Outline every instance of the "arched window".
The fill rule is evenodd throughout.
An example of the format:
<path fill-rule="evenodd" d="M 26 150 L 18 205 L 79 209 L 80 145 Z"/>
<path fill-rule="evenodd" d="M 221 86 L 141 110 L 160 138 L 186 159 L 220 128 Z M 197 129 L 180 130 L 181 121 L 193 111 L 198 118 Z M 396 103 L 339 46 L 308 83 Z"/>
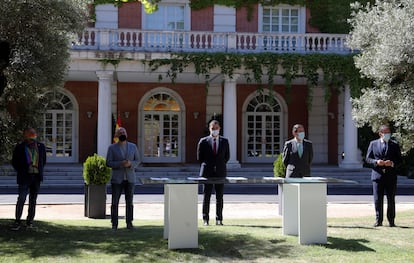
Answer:
<path fill-rule="evenodd" d="M 141 103 L 141 120 L 143 121 L 141 131 L 142 131 L 141 142 L 144 162 L 182 162 L 184 154 L 183 145 L 183 120 L 184 106 L 179 96 L 170 90 L 159 88 L 152 91 L 144 97 Z"/>
<path fill-rule="evenodd" d="M 244 105 L 244 158 L 245 162 L 273 162 L 277 156 L 281 152 L 283 145 L 284 115 L 281 104 L 276 96 L 273 96 L 267 92 L 261 93 L 254 93 L 247 99 Z"/>
<path fill-rule="evenodd" d="M 65 93 L 59 91 L 55 91 L 44 94 L 43 99 L 43 103 L 46 110 L 43 116 L 43 125 L 41 135 L 46 147 L 48 161 L 53 162 L 76 162 L 76 141 L 74 140 L 75 136 L 75 117 L 76 113 L 74 100 Z"/>

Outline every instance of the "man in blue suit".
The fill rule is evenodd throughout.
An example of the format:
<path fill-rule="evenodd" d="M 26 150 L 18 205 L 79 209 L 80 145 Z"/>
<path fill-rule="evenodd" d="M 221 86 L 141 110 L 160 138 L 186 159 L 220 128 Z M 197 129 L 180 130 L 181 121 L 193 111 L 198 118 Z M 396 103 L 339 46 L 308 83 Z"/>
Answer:
<path fill-rule="evenodd" d="M 382 125 L 379 129 L 379 139 L 371 141 L 366 156 L 366 162 L 372 165 L 371 179 L 373 183 L 373 192 L 376 215 L 375 227 L 382 226 L 383 216 L 383 206 L 384 192 L 387 196 L 387 217 L 390 228 L 395 226 L 394 218 L 395 220 L 395 198 L 397 182 L 397 172 L 396 168 L 401 162 L 401 152 L 398 143 L 390 139 L 391 137 L 391 132 L 388 125 Z"/>
<path fill-rule="evenodd" d="M 229 143 L 227 139 L 219 136 L 220 130 L 220 123 L 216 120 L 212 120 L 209 124 L 210 135 L 200 139 L 197 149 L 197 158 L 203 167 L 202 176 L 208 178 L 215 178 L 219 177 L 225 179 L 227 172 L 226 164 L 230 157 Z M 222 221 L 223 217 L 222 213 L 223 209 L 223 203 L 224 183 L 218 183 L 214 184 L 204 184 L 203 215 L 204 226 L 209 225 L 209 218 L 210 200 L 213 188 L 215 189 L 216 199 L 216 225 L 223 225 Z"/>
<path fill-rule="evenodd" d="M 127 141 L 127 133 L 125 128 L 121 127 L 115 131 L 115 137 L 118 138 L 118 142 L 109 146 L 106 160 L 107 166 L 112 168 L 111 186 L 112 192 L 111 215 L 112 229 L 117 231 L 118 225 L 118 212 L 119 202 L 122 191 L 124 190 L 126 206 L 126 223 L 128 229 L 133 229 L 133 199 L 135 183 L 135 169 L 140 163 L 140 156 L 136 145 Z"/>
<path fill-rule="evenodd" d="M 286 142 L 284 146 L 282 158 L 284 163 L 286 167 L 286 178 L 293 177 L 301 177 L 310 176 L 311 171 L 310 169 L 313 158 L 313 149 L 312 142 L 306 139 L 305 138 L 305 131 L 303 125 L 299 124 L 295 124 L 292 129 L 292 134 L 294 138 Z"/>

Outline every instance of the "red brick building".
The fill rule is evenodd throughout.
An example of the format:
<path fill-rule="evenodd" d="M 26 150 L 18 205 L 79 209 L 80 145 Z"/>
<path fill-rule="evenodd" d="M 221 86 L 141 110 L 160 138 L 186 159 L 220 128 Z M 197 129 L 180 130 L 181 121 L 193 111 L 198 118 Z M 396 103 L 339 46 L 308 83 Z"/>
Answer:
<path fill-rule="evenodd" d="M 325 102 L 322 86 L 314 89 L 312 107 L 309 111 L 306 103 L 308 92 L 305 78 L 294 79 L 288 102 L 284 79 L 278 76 L 274 80 L 273 94 L 257 92 L 257 84 L 251 83 L 245 78 L 242 69 L 231 77 L 216 71 L 209 72 L 210 84 L 206 92 L 205 78 L 196 74 L 194 68 L 188 67 L 185 72 L 180 73 L 174 83 L 168 78 L 159 79 L 159 74 L 165 76 L 168 68 L 162 67 L 153 72 L 145 61 L 161 58 L 169 58 L 172 52 L 218 52 L 241 53 L 269 52 L 314 53 L 333 53 L 346 54 L 350 52 L 344 45 L 345 35 L 322 34 L 307 24 L 310 14 L 306 7 L 285 5 L 273 6 L 255 6 L 249 20 L 246 8 L 236 9 L 217 5 L 193 11 L 186 0 L 162 1 L 158 11 L 152 14 L 147 14 L 140 3 L 130 3 L 118 8 L 112 5 L 100 5 L 96 7 L 96 22 L 73 42 L 70 65 L 65 86 L 56 94 L 48 94 L 56 102 L 48 106 L 42 133 L 49 150 L 49 161 L 54 162 L 83 162 L 87 156 L 96 153 L 106 156 L 106 149 L 112 141 L 113 119 L 119 114 L 122 124 L 127 130 L 130 141 L 137 143 L 144 163 L 196 163 L 196 146 L 199 138 L 205 135 L 207 122 L 215 115 L 222 117 L 224 136 L 230 139 L 232 157 L 229 164 L 236 167 L 243 163 L 272 163 L 282 149 L 284 141 L 291 137 L 291 127 L 296 123 L 304 124 L 308 138 L 314 142 L 315 163 L 354 166 L 359 165 L 356 143 L 356 130 L 350 114 L 349 89 Z M 343 150 L 347 152 L 345 160 L 341 158 Z M 323 46 L 318 43 L 330 43 Z"/>

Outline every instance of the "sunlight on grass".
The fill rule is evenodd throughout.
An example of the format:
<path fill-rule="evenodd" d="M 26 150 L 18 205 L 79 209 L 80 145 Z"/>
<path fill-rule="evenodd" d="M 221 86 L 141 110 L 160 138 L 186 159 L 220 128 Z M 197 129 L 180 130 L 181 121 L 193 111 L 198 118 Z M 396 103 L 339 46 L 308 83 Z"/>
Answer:
<path fill-rule="evenodd" d="M 34 229 L 23 229 L 17 232 L 9 231 L 10 220 L 0 219 L 1 237 L 0 262 L 149 262 L 221 262 L 225 261 L 238 262 L 414 262 L 414 230 L 413 211 L 397 213 L 397 228 L 382 227 L 372 228 L 372 217 L 352 218 L 328 218 L 328 244 L 300 246 L 296 236 L 282 236 L 281 219 L 266 219 L 260 220 L 242 219 L 226 220 L 224 226 L 199 226 L 199 249 L 168 250 L 167 240 L 163 239 L 163 221 L 142 220 L 135 222 L 137 229 L 130 231 L 121 225 L 118 231 L 111 231 L 109 220 L 66 220 L 38 221 Z"/>

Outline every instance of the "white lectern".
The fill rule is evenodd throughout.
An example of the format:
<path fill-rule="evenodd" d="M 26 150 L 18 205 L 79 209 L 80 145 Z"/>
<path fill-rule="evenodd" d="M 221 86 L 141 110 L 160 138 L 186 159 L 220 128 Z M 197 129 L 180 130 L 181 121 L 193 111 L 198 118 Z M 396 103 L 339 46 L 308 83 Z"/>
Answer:
<path fill-rule="evenodd" d="M 164 238 L 168 240 L 168 249 L 191 248 L 198 248 L 198 224 L 197 219 L 198 185 L 197 183 L 188 183 L 184 184 L 164 184 Z"/>

